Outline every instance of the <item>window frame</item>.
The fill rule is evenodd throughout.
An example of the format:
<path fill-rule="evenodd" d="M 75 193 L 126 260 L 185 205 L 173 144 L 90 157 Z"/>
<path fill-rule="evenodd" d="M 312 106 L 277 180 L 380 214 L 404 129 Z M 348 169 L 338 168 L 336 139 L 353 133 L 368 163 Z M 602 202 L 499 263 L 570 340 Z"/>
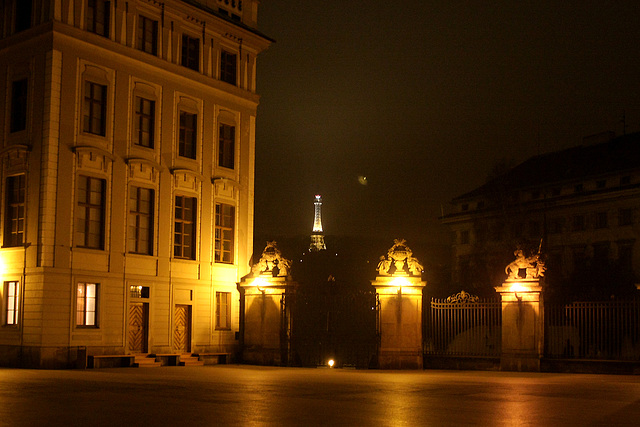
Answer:
<path fill-rule="evenodd" d="M 238 87 L 238 55 L 228 50 L 223 48 L 220 54 L 220 80 Z"/>
<path fill-rule="evenodd" d="M 19 247 L 24 245 L 26 228 L 26 174 L 20 174 L 7 177 L 5 181 L 5 199 L 4 220 L 3 247 Z M 16 191 L 18 192 L 17 198 L 14 198 Z M 17 188 L 15 184 L 17 180 Z"/>
<path fill-rule="evenodd" d="M 106 136 L 106 119 L 108 90 L 108 86 L 104 84 L 98 83 L 89 79 L 84 79 L 83 110 L 82 114 L 83 118 L 82 131 L 88 134 L 104 137 Z M 96 89 L 100 89 L 101 93 L 101 99 L 96 99 Z"/>
<path fill-rule="evenodd" d="M 138 17 L 136 41 L 136 49 L 152 55 L 157 56 L 158 49 L 158 21 L 141 14 L 139 14 Z M 147 40 L 149 36 L 152 40 Z M 151 26 L 150 30 L 147 26 Z"/>
<path fill-rule="evenodd" d="M 128 226 L 129 230 L 127 241 L 127 252 L 132 254 L 145 255 L 153 255 L 154 244 L 155 220 L 155 189 L 135 185 L 131 185 L 129 189 L 128 199 L 129 203 L 128 216 Z M 149 191 L 149 196 L 148 200 L 149 208 L 149 212 L 140 211 L 141 199 L 143 191 Z M 148 225 L 146 229 L 148 237 L 146 245 L 142 245 L 140 238 L 140 232 L 145 229 L 141 224 L 145 218 Z M 135 189 L 136 196 L 136 210 L 133 210 L 132 193 Z M 133 239 L 134 250 L 131 250 L 130 243 Z"/>
<path fill-rule="evenodd" d="M 136 94 L 134 98 L 134 145 L 138 147 L 153 149 L 155 148 L 155 129 L 156 101 L 147 97 Z M 147 113 L 143 111 L 144 102 L 149 103 L 151 111 Z M 143 144 L 143 136 L 148 133 L 148 144 Z M 146 132 L 143 125 L 146 121 L 148 130 Z"/>
<path fill-rule="evenodd" d="M 235 170 L 235 152 L 236 126 L 223 123 L 219 123 L 218 142 L 218 166 L 233 170 Z"/>
<path fill-rule="evenodd" d="M 87 175 L 79 175 L 77 189 L 78 193 L 77 200 L 77 211 L 75 219 L 76 224 L 80 219 L 79 214 L 83 209 L 85 214 L 84 221 L 84 231 L 81 233 L 83 241 L 81 245 L 75 242 L 77 247 L 100 250 L 105 250 L 106 230 L 105 222 L 106 212 L 106 196 L 107 184 L 105 179 Z M 94 212 L 99 213 L 100 239 L 98 245 L 89 244 L 90 227 Z M 99 181 L 101 185 L 100 194 L 100 204 L 91 203 L 91 183 L 94 181 Z M 83 202 L 80 198 L 80 180 L 86 180 L 85 190 L 86 196 Z M 81 227 L 76 226 L 74 238 L 80 235 L 80 231 L 77 230 Z"/>
<path fill-rule="evenodd" d="M 178 156 L 186 158 L 196 160 L 198 152 L 198 113 L 196 113 L 182 109 L 179 109 L 178 154 Z M 187 127 L 187 116 L 193 119 L 192 127 Z"/>
<path fill-rule="evenodd" d="M 231 311 L 232 307 L 231 302 L 231 292 L 226 292 L 216 291 L 216 311 L 215 330 L 231 330 Z M 222 312 L 222 308 L 224 308 L 224 313 Z M 224 323 L 222 322 L 224 319 Z"/>
<path fill-rule="evenodd" d="M 174 200 L 174 229 L 173 252 L 173 257 L 177 259 L 196 260 L 197 228 L 198 211 L 197 213 L 198 202 L 197 197 L 186 195 L 175 195 Z M 190 218 L 185 218 L 185 210 L 187 209 L 192 213 Z M 185 245 L 185 236 L 190 238 L 190 245 Z M 186 201 L 189 201 L 190 206 L 186 206 Z M 190 231 L 186 231 L 186 227 L 190 227 Z M 180 236 L 179 243 L 177 241 Z"/>
<path fill-rule="evenodd" d="M 75 327 L 85 329 L 99 329 L 99 304 L 100 300 L 99 295 L 100 287 L 100 283 L 84 282 L 77 282 L 75 295 L 76 305 Z M 89 285 L 93 291 L 93 296 L 88 296 L 88 291 Z M 90 321 L 89 313 L 93 314 L 92 324 Z M 90 301 L 93 301 L 93 309 L 91 310 Z M 80 296 L 80 289 L 82 289 L 83 296 Z"/>
<path fill-rule="evenodd" d="M 235 210 L 235 206 L 227 203 L 216 203 L 214 213 L 215 217 L 214 226 L 214 263 L 234 264 L 235 260 L 235 221 L 236 217 Z M 226 231 L 231 238 L 226 240 L 224 237 Z M 225 243 L 229 243 L 228 249 L 225 249 Z M 228 260 L 223 256 L 228 253 Z M 224 219 L 230 219 L 230 222 L 225 222 Z M 228 209 L 226 213 L 223 210 Z"/>
<path fill-rule="evenodd" d="M 111 9 L 111 0 L 88 0 L 87 3 L 85 18 L 85 29 L 89 32 L 108 38 L 110 37 Z M 101 30 L 99 26 L 103 26 Z"/>
<path fill-rule="evenodd" d="M 181 65 L 185 67 L 200 72 L 200 38 L 190 36 L 189 34 L 183 33 L 181 40 Z"/>

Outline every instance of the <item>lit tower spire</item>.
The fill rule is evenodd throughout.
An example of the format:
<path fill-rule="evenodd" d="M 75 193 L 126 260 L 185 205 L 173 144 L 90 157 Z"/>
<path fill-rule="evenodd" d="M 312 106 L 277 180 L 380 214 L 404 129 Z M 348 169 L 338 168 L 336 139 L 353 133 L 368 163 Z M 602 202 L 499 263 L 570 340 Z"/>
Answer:
<path fill-rule="evenodd" d="M 311 242 L 309 250 L 314 251 L 326 250 L 326 246 L 324 241 L 324 237 L 321 218 L 321 213 L 322 199 L 320 195 L 315 195 L 315 199 L 314 203 L 315 211 L 314 222 L 311 237 Z"/>

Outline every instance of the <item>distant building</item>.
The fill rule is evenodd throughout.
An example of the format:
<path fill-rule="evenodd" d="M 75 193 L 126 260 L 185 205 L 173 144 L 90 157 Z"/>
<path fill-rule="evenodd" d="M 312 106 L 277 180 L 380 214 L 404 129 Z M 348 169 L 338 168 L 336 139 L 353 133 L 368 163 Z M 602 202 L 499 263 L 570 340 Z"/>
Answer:
<path fill-rule="evenodd" d="M 442 217 L 442 222 L 450 227 L 453 239 L 453 282 L 466 287 L 486 288 L 499 285 L 505 277 L 504 266 L 513 258 L 512 254 L 517 246 L 526 247 L 535 252 L 542 241 L 542 249 L 547 259 L 547 278 L 551 288 L 570 288 L 577 293 L 604 293 L 609 290 L 597 288 L 611 286 L 630 290 L 640 277 L 640 134 L 631 134 L 594 145 L 584 145 L 531 158 L 476 189 L 452 200 L 453 212 Z"/>
<path fill-rule="evenodd" d="M 0 329 L 0 364 L 46 367 L 72 366 L 85 354 L 235 352 L 239 318 L 237 282 L 248 272 L 252 245 L 256 107 L 256 56 L 269 45 L 271 40 L 256 30 L 258 1 L 168 0 L 7 0 L 0 2 L 0 97 L 3 106 L 0 127 L 2 247 L 0 251 L 2 317 Z"/>
<path fill-rule="evenodd" d="M 323 231 L 321 215 L 322 199 L 320 195 L 316 195 L 314 203 L 314 222 L 312 230 L 310 247 L 308 251 L 317 251 L 326 250 Z"/>

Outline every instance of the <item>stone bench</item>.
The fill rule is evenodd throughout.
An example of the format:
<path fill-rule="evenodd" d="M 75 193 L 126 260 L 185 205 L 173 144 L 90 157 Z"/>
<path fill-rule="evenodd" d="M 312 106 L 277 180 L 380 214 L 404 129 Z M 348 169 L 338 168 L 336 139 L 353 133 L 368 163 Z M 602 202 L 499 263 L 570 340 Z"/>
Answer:
<path fill-rule="evenodd" d="M 232 353 L 218 352 L 209 352 L 205 353 L 194 353 L 194 356 L 197 356 L 199 360 L 203 361 L 205 365 L 216 364 L 228 364 L 231 358 Z"/>
<path fill-rule="evenodd" d="M 134 355 L 89 355 L 87 358 L 87 368 L 102 368 L 125 367 L 134 367 L 135 357 Z"/>

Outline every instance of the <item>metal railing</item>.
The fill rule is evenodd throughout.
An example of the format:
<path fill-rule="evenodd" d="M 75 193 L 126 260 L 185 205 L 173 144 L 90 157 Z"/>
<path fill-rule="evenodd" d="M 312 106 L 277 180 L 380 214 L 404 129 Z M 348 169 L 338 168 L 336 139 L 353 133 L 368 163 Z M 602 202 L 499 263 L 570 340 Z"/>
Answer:
<path fill-rule="evenodd" d="M 545 305 L 545 356 L 552 358 L 590 359 L 609 360 L 625 360 L 640 361 L 640 300 L 592 302 L 577 302 L 567 305 Z"/>
<path fill-rule="evenodd" d="M 427 318 L 425 346 L 425 354 L 430 355 L 457 356 L 475 356 L 496 357 L 500 355 L 501 347 L 501 302 L 494 300 L 479 300 L 475 302 L 451 302 L 446 299 L 437 299 L 433 298 L 430 305 L 430 314 Z"/>

